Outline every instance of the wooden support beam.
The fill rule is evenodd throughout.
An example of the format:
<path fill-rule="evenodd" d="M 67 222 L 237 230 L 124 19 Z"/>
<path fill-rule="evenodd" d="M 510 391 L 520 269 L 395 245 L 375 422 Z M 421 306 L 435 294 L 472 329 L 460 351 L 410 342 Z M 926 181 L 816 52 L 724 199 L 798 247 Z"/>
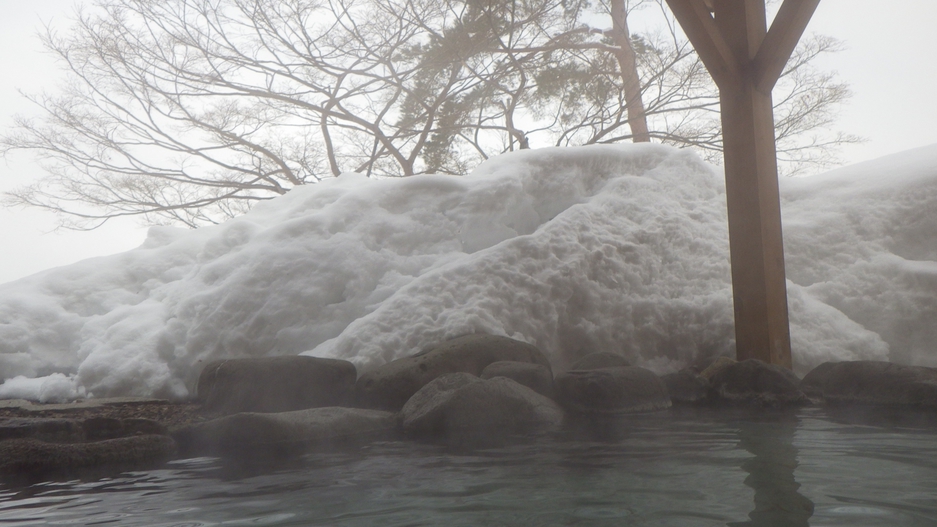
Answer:
<path fill-rule="evenodd" d="M 757 88 L 761 91 L 770 92 L 773 88 L 795 48 L 818 5 L 820 0 L 786 0 L 780 8 L 770 28 L 758 49 L 753 61 L 754 79 Z"/>
<path fill-rule="evenodd" d="M 757 89 L 751 67 L 743 67 L 745 74 L 738 82 L 720 87 L 728 216 L 738 359 L 755 358 L 791 368 L 790 342 L 777 169 L 772 100 L 771 93 Z M 751 60 L 763 43 L 766 32 L 764 0 L 716 0 L 714 16 L 717 26 L 736 55 Z"/>
<path fill-rule="evenodd" d="M 789 324 L 771 91 L 820 0 L 785 0 L 770 30 L 766 27 L 765 0 L 666 0 L 719 87 L 722 119 L 737 355 L 738 359 L 758 358 L 770 363 L 791 367 Z"/>
<path fill-rule="evenodd" d="M 701 0 L 668 0 L 669 6 L 712 77 L 718 86 L 731 82 L 736 82 L 740 74 L 738 67 L 739 62 L 717 28 L 709 10 L 708 4 Z"/>

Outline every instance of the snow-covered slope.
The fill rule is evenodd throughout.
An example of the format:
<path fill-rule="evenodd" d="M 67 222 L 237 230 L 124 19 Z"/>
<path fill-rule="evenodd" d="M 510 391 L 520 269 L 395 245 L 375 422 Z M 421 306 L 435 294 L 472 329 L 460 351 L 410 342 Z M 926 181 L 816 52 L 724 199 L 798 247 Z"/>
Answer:
<path fill-rule="evenodd" d="M 782 180 L 782 207 L 788 280 L 804 287 L 810 297 L 835 308 L 866 329 L 879 335 L 889 348 L 891 361 L 937 367 L 937 144 L 832 171 L 817 177 Z"/>
<path fill-rule="evenodd" d="M 621 352 L 637 363 L 662 372 L 676 369 L 697 358 L 734 351 L 723 177 L 692 154 L 657 145 L 624 145 L 526 151 L 493 158 L 466 177 L 428 176 L 375 181 L 351 174 L 293 191 L 225 224 L 191 231 L 154 227 L 144 245 L 126 253 L 84 261 L 0 286 L 0 378 L 0 397 L 28 397 L 52 400 L 80 396 L 136 395 L 182 398 L 192 396 L 200 365 L 217 358 L 301 353 L 350 359 L 364 370 L 448 338 L 477 331 L 501 334 L 538 344 L 559 369 L 584 353 L 599 350 Z M 937 263 L 937 146 L 803 180 L 784 180 L 782 186 L 795 368 L 802 372 L 827 359 L 873 358 L 937 365 L 935 342 Z"/>

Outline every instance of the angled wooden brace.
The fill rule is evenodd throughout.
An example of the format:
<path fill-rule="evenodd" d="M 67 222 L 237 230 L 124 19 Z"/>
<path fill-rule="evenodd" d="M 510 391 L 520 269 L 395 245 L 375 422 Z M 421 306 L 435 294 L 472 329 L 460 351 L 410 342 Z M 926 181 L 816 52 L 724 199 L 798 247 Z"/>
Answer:
<path fill-rule="evenodd" d="M 760 46 L 752 62 L 752 66 L 756 88 L 763 92 L 771 92 L 795 48 L 818 5 L 820 0 L 785 0 Z"/>
<path fill-rule="evenodd" d="M 669 6 L 715 82 L 720 87 L 737 81 L 741 73 L 739 66 L 739 58 L 735 56 L 717 27 L 706 3 L 702 0 L 666 0 Z"/>
<path fill-rule="evenodd" d="M 673 13 L 719 88 L 723 130 L 726 191 L 736 333 L 737 359 L 755 358 L 787 367 L 792 366 L 774 128 L 771 92 L 820 0 L 785 0 L 769 30 L 766 19 L 764 0 L 666 0 Z"/>
<path fill-rule="evenodd" d="M 739 57 L 734 54 L 716 25 L 710 12 L 712 6 L 705 0 L 667 0 L 668 5 L 719 87 L 736 80 L 749 65 L 749 57 Z M 821 0 L 785 0 L 764 39 L 758 47 L 758 52 L 750 63 L 757 89 L 767 92 L 773 88 Z"/>

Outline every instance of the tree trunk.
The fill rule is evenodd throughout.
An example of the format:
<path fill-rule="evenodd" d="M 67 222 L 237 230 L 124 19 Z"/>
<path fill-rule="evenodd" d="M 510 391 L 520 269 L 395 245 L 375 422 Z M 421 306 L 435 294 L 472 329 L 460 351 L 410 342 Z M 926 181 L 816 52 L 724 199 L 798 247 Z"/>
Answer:
<path fill-rule="evenodd" d="M 630 40 L 630 33 L 627 23 L 627 13 L 624 0 L 611 0 L 610 9 L 613 25 L 611 36 L 618 50 L 615 55 L 619 65 L 625 93 L 628 122 L 631 129 L 634 142 L 650 142 L 645 109 L 641 95 L 641 85 L 636 66 L 636 55 Z"/>

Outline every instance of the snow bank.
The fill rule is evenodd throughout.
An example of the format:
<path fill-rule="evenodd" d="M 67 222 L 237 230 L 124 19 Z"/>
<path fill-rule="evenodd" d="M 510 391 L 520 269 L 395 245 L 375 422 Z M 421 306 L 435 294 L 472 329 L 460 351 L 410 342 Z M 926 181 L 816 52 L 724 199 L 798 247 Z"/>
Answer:
<path fill-rule="evenodd" d="M 624 145 L 526 151 L 491 159 L 467 177 L 431 176 L 376 181 L 354 174 L 295 190 L 223 225 L 192 231 L 154 227 L 142 247 L 117 255 L 87 260 L 0 286 L 0 379 L 0 397 L 39 398 L 43 381 L 49 398 L 134 395 L 180 399 L 192 395 L 201 364 L 218 358 L 302 353 L 350 359 L 363 370 L 465 333 L 488 332 L 525 340 L 542 348 L 558 368 L 593 350 L 614 351 L 658 372 L 675 370 L 696 359 L 734 351 L 724 191 L 721 175 L 689 153 L 657 145 Z M 801 373 L 823 360 L 892 357 L 907 362 L 933 365 L 937 245 L 937 147 L 783 185 L 794 359 Z"/>
<path fill-rule="evenodd" d="M 838 310 L 855 323 L 876 334 L 888 345 L 891 361 L 917 365 L 937 366 L 937 144 L 829 172 L 817 177 L 782 180 L 782 210 L 788 279 L 801 286 L 811 298 Z"/>
<path fill-rule="evenodd" d="M 25 399 L 37 401 L 43 403 L 62 403 L 74 401 L 83 398 L 87 395 L 83 387 L 78 385 L 74 375 L 67 376 L 60 373 L 54 373 L 45 377 L 33 378 L 28 378 L 24 376 L 17 376 L 6 380 L 0 387 L 0 399 Z"/>

